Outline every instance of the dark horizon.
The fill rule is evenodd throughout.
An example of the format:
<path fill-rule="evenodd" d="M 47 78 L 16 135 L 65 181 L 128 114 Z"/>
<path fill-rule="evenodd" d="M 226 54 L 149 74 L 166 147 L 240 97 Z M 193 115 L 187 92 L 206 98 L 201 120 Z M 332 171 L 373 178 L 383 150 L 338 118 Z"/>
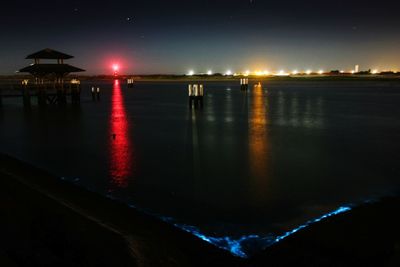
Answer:
<path fill-rule="evenodd" d="M 312 69 L 329 71 L 335 69 L 351 70 L 357 63 L 361 69 L 396 70 L 400 68 L 400 56 L 397 51 L 400 38 L 396 32 L 400 25 L 400 19 L 397 15 L 400 4 L 394 1 L 382 1 L 375 5 L 360 1 L 338 1 L 329 3 L 318 1 L 309 1 L 305 3 L 290 0 L 283 3 L 255 0 L 232 1 L 222 0 L 216 2 L 209 0 L 182 1 L 178 0 L 166 2 L 161 0 L 146 2 L 135 1 L 128 3 L 113 0 L 112 5 L 100 5 L 94 2 L 58 1 L 56 10 L 52 1 L 21 2 L 3 4 L 3 13 L 0 19 L 3 36 L 0 46 L 0 74 L 8 75 L 31 63 L 24 56 L 48 47 L 76 56 L 69 63 L 87 70 L 86 74 L 111 74 L 111 64 L 120 63 L 122 73 L 149 74 L 183 74 L 193 69 L 196 73 L 209 71 L 224 73 L 228 70 L 235 72 L 265 70 L 274 71 L 283 70 L 287 71 Z"/>

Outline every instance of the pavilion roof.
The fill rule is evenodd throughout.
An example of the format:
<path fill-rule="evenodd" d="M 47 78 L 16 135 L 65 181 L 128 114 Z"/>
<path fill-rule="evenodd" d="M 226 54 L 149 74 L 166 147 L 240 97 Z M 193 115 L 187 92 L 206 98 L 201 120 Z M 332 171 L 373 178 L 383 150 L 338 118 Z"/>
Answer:
<path fill-rule="evenodd" d="M 26 59 L 69 59 L 73 58 L 73 56 L 48 48 L 42 50 L 27 56 Z"/>
<path fill-rule="evenodd" d="M 68 64 L 33 64 L 20 70 L 18 71 L 21 72 L 27 72 L 36 75 L 46 75 L 50 74 L 63 75 L 74 72 L 81 72 L 85 71 L 85 70 L 72 66 Z"/>

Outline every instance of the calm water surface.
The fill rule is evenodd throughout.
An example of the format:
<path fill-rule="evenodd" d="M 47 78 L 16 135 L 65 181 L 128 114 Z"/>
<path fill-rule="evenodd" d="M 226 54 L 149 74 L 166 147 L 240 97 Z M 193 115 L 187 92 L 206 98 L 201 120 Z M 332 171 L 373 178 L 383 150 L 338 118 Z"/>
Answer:
<path fill-rule="evenodd" d="M 247 93 L 241 92 L 237 82 L 205 83 L 205 106 L 203 110 L 189 111 L 187 101 L 187 83 L 137 83 L 134 88 L 127 88 L 123 82 L 85 82 L 81 107 L 49 107 L 43 111 L 34 105 L 30 111 L 24 110 L 20 101 L 5 99 L 0 114 L 0 152 L 10 154 L 87 188 L 120 199 L 159 216 L 236 253 L 252 252 L 269 244 L 278 236 L 312 219 L 317 218 L 346 204 L 398 193 L 400 186 L 399 174 L 400 128 L 400 82 L 265 82 L 263 88 L 253 88 Z M 98 85 L 102 88 L 101 102 L 91 102 L 89 90 L 90 85 Z"/>

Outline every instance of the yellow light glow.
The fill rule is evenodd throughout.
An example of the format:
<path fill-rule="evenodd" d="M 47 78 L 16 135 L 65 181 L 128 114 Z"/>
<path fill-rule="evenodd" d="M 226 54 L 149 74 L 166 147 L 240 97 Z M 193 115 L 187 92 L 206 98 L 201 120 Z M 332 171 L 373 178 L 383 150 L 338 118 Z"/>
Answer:
<path fill-rule="evenodd" d="M 284 76 L 285 75 L 285 71 L 284 70 L 280 70 L 278 73 L 279 76 Z"/>
<path fill-rule="evenodd" d="M 319 70 L 318 74 L 322 75 L 324 72 L 324 70 Z"/>
<path fill-rule="evenodd" d="M 265 75 L 269 75 L 270 73 L 268 70 L 264 70 L 263 73 Z"/>
<path fill-rule="evenodd" d="M 77 79 L 73 79 L 69 82 L 72 84 L 80 84 L 80 81 Z"/>
<path fill-rule="evenodd" d="M 255 71 L 255 75 L 258 76 L 262 76 L 264 73 L 261 71 Z"/>
<path fill-rule="evenodd" d="M 378 74 L 378 70 L 376 69 L 375 69 L 370 72 L 373 74 Z"/>
<path fill-rule="evenodd" d="M 249 76 L 250 75 L 250 71 L 248 70 L 247 69 L 244 73 L 245 76 Z"/>
<path fill-rule="evenodd" d="M 312 72 L 312 70 L 307 70 L 306 73 L 308 75 L 310 75 Z"/>
<path fill-rule="evenodd" d="M 297 75 L 299 73 L 298 70 L 293 70 L 292 73 L 293 75 Z"/>
<path fill-rule="evenodd" d="M 225 74 L 225 75 L 230 76 L 232 75 L 232 71 L 231 70 L 227 70 Z"/>

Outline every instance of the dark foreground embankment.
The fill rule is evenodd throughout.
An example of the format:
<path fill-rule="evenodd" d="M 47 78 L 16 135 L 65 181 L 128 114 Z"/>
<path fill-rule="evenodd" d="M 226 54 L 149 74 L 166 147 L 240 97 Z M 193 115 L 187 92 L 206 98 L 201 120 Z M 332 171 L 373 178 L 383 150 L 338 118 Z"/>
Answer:
<path fill-rule="evenodd" d="M 251 260 L 252 265 L 257 266 L 277 266 L 372 266 L 376 267 L 387 266 L 400 266 L 400 197 L 389 197 L 376 202 L 363 205 L 355 208 L 351 211 L 334 216 L 306 228 L 287 238 L 259 254 L 254 256 Z"/>
<path fill-rule="evenodd" d="M 123 204 L 103 197 L 60 180 L 40 170 L 6 156 L 0 154 L 0 266 L 233 266 L 400 266 L 400 198 L 386 198 L 379 202 L 367 204 L 356 208 L 349 212 L 334 216 L 300 231 L 248 260 L 239 259 L 191 235 L 165 223 L 127 207 Z"/>
<path fill-rule="evenodd" d="M 1 214 L 0 227 L 0 263 L 7 260 L 21 266 L 158 266 L 221 266 L 225 264 L 236 266 L 241 262 L 226 251 L 221 250 L 191 235 L 163 222 L 129 208 L 122 204 L 64 182 L 40 170 L 5 156 L 0 155 L 0 210 Z"/>

